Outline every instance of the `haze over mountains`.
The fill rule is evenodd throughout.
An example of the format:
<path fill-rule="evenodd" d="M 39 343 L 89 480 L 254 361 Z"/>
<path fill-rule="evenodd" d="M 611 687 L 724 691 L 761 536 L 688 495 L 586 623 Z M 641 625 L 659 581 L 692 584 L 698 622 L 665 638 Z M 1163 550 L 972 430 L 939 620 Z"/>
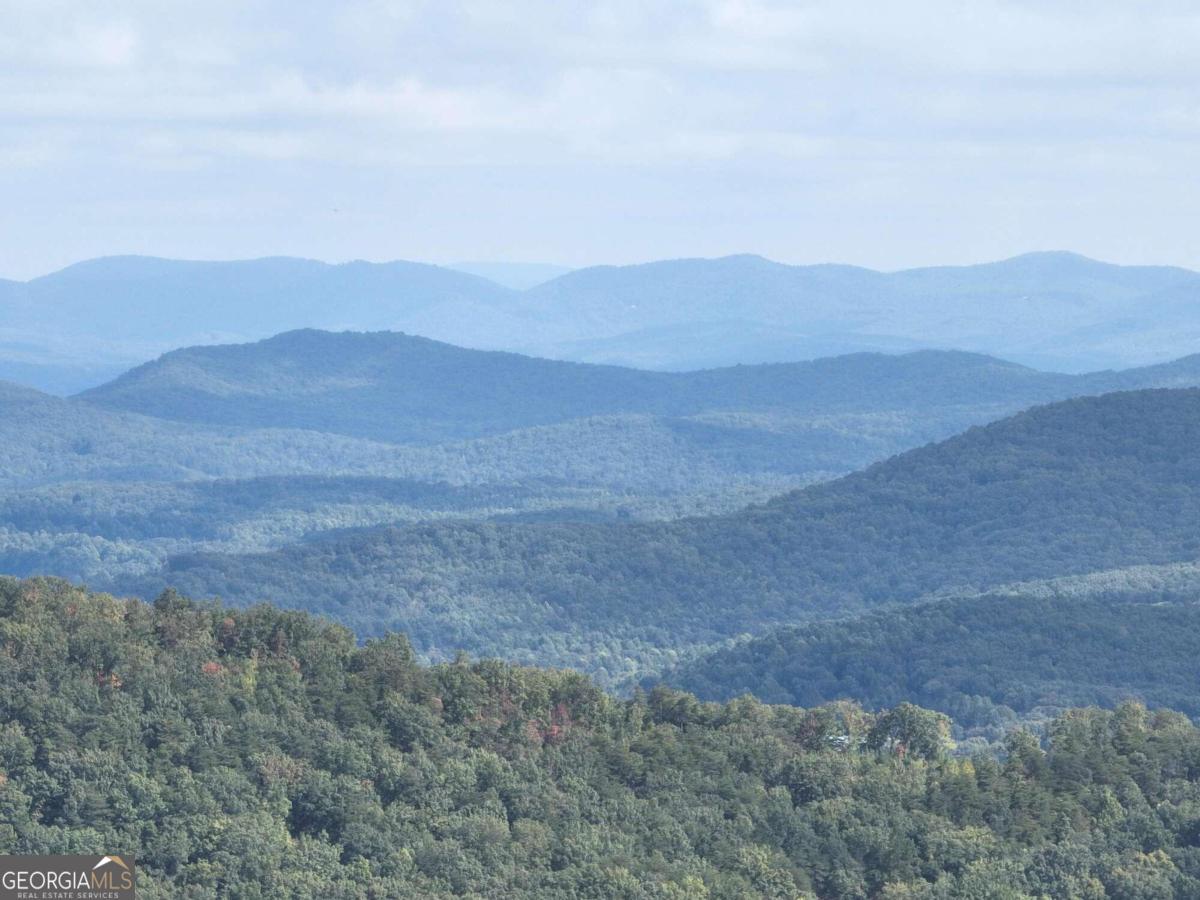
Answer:
<path fill-rule="evenodd" d="M 198 596 L 215 594 L 241 601 L 267 598 L 335 615 L 359 629 L 402 628 L 427 652 L 465 646 L 478 652 L 581 667 L 611 681 L 660 666 L 688 648 L 799 619 L 852 613 L 949 589 L 978 590 L 1015 581 L 1197 559 L 1200 552 L 1194 524 L 1200 509 L 1200 389 L 1122 392 L 1044 406 L 900 456 L 830 483 L 810 487 L 734 514 L 661 523 L 448 523 L 363 531 L 252 556 L 188 555 L 171 560 L 161 573 L 122 585 L 150 593 L 170 583 Z"/>
<path fill-rule="evenodd" d="M 845 265 L 788 266 L 753 256 L 675 260 L 632 266 L 596 266 L 538 282 L 547 270 L 523 273 L 470 264 L 464 267 L 531 287 L 516 289 L 455 269 L 408 262 L 326 264 L 308 260 L 279 258 L 231 262 L 190 262 L 137 257 L 111 257 L 84 262 L 28 282 L 0 281 L 0 376 L 64 394 L 91 386 L 167 350 L 192 344 L 254 340 L 295 328 L 398 330 L 468 347 L 517 351 L 544 357 L 672 370 L 778 361 L 794 361 L 861 351 L 899 351 L 936 347 L 987 353 L 1046 369 L 1075 372 L 1160 362 L 1196 351 L 1200 335 L 1189 314 L 1200 294 L 1200 274 L 1171 267 L 1121 267 L 1065 253 L 1037 253 L 989 264 L 883 273 Z"/>
<path fill-rule="evenodd" d="M 730 512 L 1046 401 L 1122 389 L 1200 385 L 1200 355 L 1142 369 L 1075 375 L 1046 373 L 978 354 L 927 350 L 903 355 L 859 354 L 807 362 L 670 373 L 554 361 L 464 348 L 394 333 L 335 333 L 302 329 L 252 344 L 184 348 L 69 400 L 14 386 L 0 388 L 0 443 L 8 460 L 0 484 L 0 563 L 12 574 L 55 574 L 113 584 L 156 571 L 170 558 L 196 552 L 247 553 L 274 550 L 341 530 L 458 518 L 552 523 L 656 520 Z"/>
<path fill-rule="evenodd" d="M 784 644 L 800 638 L 770 629 L 958 592 L 949 618 L 924 620 L 883 612 L 878 633 L 927 636 L 910 654 L 937 657 L 937 629 L 978 614 L 973 595 L 1011 582 L 1189 562 L 1200 556 L 1192 522 L 1200 437 L 1200 354 L 1146 367 L 1075 374 L 1045 372 L 974 352 L 928 350 L 674 372 L 572 362 L 465 348 L 399 333 L 298 330 L 255 342 L 176 349 L 70 399 L 0 384 L 0 440 L 8 460 L 0 487 L 0 568 L 17 575 L 58 574 L 149 597 L 169 586 L 242 604 L 264 599 L 333 615 L 365 635 L 401 629 L 431 658 L 459 650 L 584 669 L 614 687 L 667 670 L 705 693 L 717 693 L 703 673 L 727 672 L 719 682 L 781 697 L 783 672 L 751 670 L 741 649 L 693 658 L 747 632 Z M 933 693 L 915 682 L 909 691 L 970 721 L 995 722 L 991 705 L 964 714 L 968 686 Z M 1078 702 L 1115 696 L 1119 686 L 1086 670 L 1064 679 Z M 1020 696 L 1058 697 L 1048 680 L 1018 694 L 1010 680 L 985 697 L 994 707 Z M 1145 676 L 1143 696 L 1170 698 L 1187 671 Z M 1018 633 L 1040 615 L 1020 593 L 1010 625 Z M 1141 594 L 1097 601 L 1113 615 L 1145 599 Z M 1191 623 L 1188 610 L 1141 623 Z M 863 702 L 896 702 L 862 688 Z M 820 644 L 835 654 L 836 629 Z"/>
<path fill-rule="evenodd" d="M 485 278 L 515 290 L 525 290 L 570 272 L 570 268 L 553 264 L 508 262 L 470 261 L 450 264 L 448 268 Z"/>

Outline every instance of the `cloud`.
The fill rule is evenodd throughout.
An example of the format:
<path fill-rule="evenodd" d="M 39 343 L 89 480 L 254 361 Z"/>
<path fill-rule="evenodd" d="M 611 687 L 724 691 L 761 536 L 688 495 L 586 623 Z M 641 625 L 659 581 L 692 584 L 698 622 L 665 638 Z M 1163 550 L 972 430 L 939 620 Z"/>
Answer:
<path fill-rule="evenodd" d="M 479 172 L 479 216 L 510 202 L 508 172 L 571 171 L 580 191 L 616 167 L 728 196 L 739 211 L 764 179 L 777 178 L 840 216 L 834 195 L 896 204 L 917 189 L 937 196 L 908 197 L 910 204 L 953 203 L 964 192 L 1001 203 L 1023 184 L 1089 184 L 1093 196 L 1116 190 L 1100 180 L 1124 177 L 1130 205 L 1138 185 L 1192 177 L 1187 159 L 1200 122 L 1194 86 L 1200 78 L 1200 11 L 1187 2 L 920 0 L 910 3 L 741 0 L 359 0 L 322 4 L 123 0 L 83 6 L 61 0 L 0 0 L 0 160 L 25 172 L 42 168 L 48 190 L 70 172 L 112 180 L 138 172 L 213 173 L 231 186 L 263 163 L 304 192 L 321 177 L 346 185 L 405 181 L 412 170 Z M 655 202 L 679 204 L 672 216 L 693 208 L 674 193 Z M 651 202 L 644 190 L 627 198 L 626 206 Z M 479 256 L 467 245 L 446 256 Z"/>
<path fill-rule="evenodd" d="M 527 136 L 529 160 L 538 161 L 548 140 L 556 151 L 590 158 L 619 147 L 625 159 L 640 145 L 650 163 L 666 149 L 682 158 L 779 152 L 895 133 L 908 140 L 925 133 L 932 142 L 966 134 L 1000 142 L 1035 131 L 1069 140 L 1132 127 L 1192 133 L 1195 111 L 1181 95 L 1200 73 L 1200 58 L 1190 51 L 1200 36 L 1200 16 L 1163 4 L 1157 15 L 1114 3 L 1089 6 L 951 2 L 774 4 L 747 0 L 716 0 L 710 3 L 486 3 L 354 2 L 301 12 L 277 2 L 246 15 L 237 4 L 171 5 L 171 15 L 157 16 L 158 4 L 106 4 L 113 21 L 85 21 L 52 10 L 37 16 L 27 4 L 0 50 L 7 64 L 0 113 L 88 128 L 98 119 L 129 128 L 178 122 L 181 148 L 204 122 L 221 134 L 240 127 L 295 135 L 294 152 L 324 153 L 310 138 L 313 121 L 354 131 L 364 142 L 405 133 L 423 137 L 432 161 L 444 162 L 449 143 L 468 161 L 497 135 Z M 256 140 L 245 141 L 246 153 L 255 155 Z"/>

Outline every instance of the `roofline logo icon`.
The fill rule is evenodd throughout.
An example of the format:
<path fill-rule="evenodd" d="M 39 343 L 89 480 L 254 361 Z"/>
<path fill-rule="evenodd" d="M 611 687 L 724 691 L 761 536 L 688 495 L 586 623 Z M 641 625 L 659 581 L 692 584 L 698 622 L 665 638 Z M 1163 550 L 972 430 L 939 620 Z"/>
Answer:
<path fill-rule="evenodd" d="M 119 856 L 109 856 L 105 855 L 92 868 L 93 872 L 98 869 L 109 863 L 115 863 L 128 871 L 129 867 Z"/>

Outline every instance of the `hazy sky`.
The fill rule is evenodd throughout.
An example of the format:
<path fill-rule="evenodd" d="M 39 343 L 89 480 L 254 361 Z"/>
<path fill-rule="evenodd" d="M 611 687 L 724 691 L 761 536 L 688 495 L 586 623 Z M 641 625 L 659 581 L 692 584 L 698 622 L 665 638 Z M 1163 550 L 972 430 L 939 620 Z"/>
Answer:
<path fill-rule="evenodd" d="M 1200 4 L 1143 2 L 710 2 L 301 2 L 0 0 L 0 276 L 30 277 L 83 257 L 128 252 L 199 258 L 299 255 L 325 259 L 528 260 L 576 265 L 752 251 L 788 262 L 845 261 L 885 268 L 997 258 L 1033 249 L 1071 249 L 1120 262 L 1169 262 L 1200 268 Z"/>

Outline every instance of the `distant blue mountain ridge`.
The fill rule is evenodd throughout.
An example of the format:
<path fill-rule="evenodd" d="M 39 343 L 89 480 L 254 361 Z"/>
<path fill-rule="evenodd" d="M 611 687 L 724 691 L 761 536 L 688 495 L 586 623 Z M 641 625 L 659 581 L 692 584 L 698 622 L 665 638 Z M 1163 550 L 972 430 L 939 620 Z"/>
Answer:
<path fill-rule="evenodd" d="M 858 351 L 900 352 L 923 348 L 956 349 L 992 354 L 1042 369 L 1072 372 L 1150 364 L 1190 354 L 1200 348 L 1200 319 L 1193 314 L 1200 292 L 1200 274 L 1183 268 L 1112 265 L 1069 253 L 1031 253 L 995 263 L 882 272 L 846 265 L 787 266 L 754 255 L 672 260 L 625 266 L 597 266 L 554 275 L 555 269 L 533 265 L 466 263 L 457 268 L 410 262 L 331 264 L 289 257 L 213 263 L 130 256 L 89 260 L 27 282 L 0 281 L 0 376 L 60 393 L 84 389 L 170 349 L 187 345 L 244 342 L 299 328 L 402 331 L 477 349 L 501 349 L 550 358 L 680 371 L 747 363 L 798 361 Z M 528 288 L 514 289 L 480 274 Z"/>

